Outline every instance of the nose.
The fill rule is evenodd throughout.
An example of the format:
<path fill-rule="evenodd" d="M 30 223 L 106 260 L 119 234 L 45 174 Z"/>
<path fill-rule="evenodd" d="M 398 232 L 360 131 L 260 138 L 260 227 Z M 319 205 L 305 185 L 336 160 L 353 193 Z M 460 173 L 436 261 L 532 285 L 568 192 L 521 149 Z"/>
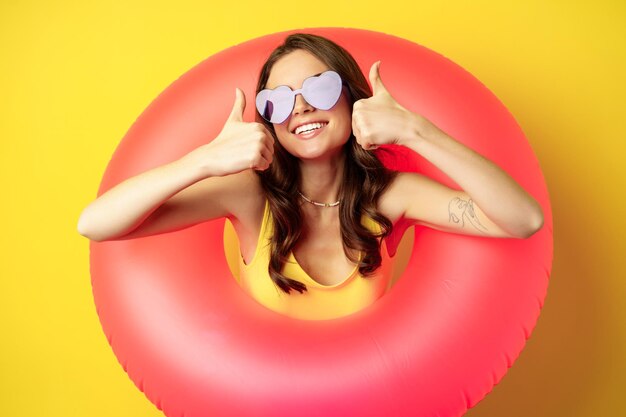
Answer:
<path fill-rule="evenodd" d="M 299 92 L 295 97 L 295 101 L 294 105 L 293 114 L 298 114 L 303 113 L 307 111 L 311 111 L 315 108 L 309 104 Z"/>

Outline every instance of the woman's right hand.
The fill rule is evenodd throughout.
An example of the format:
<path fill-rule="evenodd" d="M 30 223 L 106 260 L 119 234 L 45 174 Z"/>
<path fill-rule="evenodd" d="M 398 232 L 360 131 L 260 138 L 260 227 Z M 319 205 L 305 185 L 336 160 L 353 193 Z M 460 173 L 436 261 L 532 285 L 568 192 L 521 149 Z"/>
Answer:
<path fill-rule="evenodd" d="M 242 90 L 236 87 L 236 98 L 231 112 L 218 136 L 212 141 L 195 149 L 182 158 L 189 160 L 191 164 L 198 166 L 207 177 L 224 176 L 237 173 L 247 169 L 264 170 L 268 168 L 273 160 L 274 140 L 271 134 L 263 124 L 256 122 L 243 122 L 243 113 L 246 106 L 246 99 Z"/>

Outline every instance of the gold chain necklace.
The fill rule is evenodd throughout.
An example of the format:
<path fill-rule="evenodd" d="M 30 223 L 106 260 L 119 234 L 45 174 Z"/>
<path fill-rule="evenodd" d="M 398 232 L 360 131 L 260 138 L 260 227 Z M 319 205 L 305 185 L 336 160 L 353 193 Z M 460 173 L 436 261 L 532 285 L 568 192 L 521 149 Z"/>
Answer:
<path fill-rule="evenodd" d="M 332 207 L 337 206 L 340 202 L 342 200 L 339 200 L 334 203 L 322 203 L 310 200 L 310 199 L 305 196 L 299 191 L 298 190 L 299 195 L 306 201 L 311 204 L 322 207 Z"/>

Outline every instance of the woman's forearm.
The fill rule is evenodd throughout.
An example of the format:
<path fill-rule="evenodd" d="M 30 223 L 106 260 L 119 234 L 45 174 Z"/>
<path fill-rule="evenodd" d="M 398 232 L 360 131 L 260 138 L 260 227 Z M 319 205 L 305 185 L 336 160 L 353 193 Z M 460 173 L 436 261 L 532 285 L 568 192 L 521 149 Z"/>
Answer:
<path fill-rule="evenodd" d="M 206 177 L 191 161 L 183 158 L 147 171 L 123 181 L 103 194 L 85 208 L 81 214 L 78 223 L 78 232 L 92 240 L 100 241 L 122 236 L 130 232 L 140 225 L 150 214 L 171 197 L 185 188 Z"/>
<path fill-rule="evenodd" d="M 456 140 L 419 115 L 415 115 L 412 133 L 402 144 L 418 153 L 446 174 L 461 187 L 492 221 L 505 230 L 519 236 L 529 236 L 540 228 L 543 223 L 543 212 L 538 202 L 531 196 L 512 178 L 503 170 L 494 163 Z"/>
<path fill-rule="evenodd" d="M 148 171 L 126 180 L 107 191 L 88 206 L 81 214 L 78 224 L 79 233 L 93 240 L 107 240 L 124 236 L 133 231 L 139 226 L 156 210 L 174 195 L 195 183 L 208 178 L 232 175 L 249 169 L 262 170 L 268 169 L 273 159 L 274 141 L 271 132 L 260 123 L 243 121 L 243 114 L 245 107 L 245 94 L 237 87 L 235 101 L 232 111 L 218 136 L 204 144 L 199 146 L 179 159 Z M 183 218 L 175 221 L 186 222 L 184 210 L 179 207 L 179 212 Z M 215 206 L 220 204 L 217 198 Z"/>

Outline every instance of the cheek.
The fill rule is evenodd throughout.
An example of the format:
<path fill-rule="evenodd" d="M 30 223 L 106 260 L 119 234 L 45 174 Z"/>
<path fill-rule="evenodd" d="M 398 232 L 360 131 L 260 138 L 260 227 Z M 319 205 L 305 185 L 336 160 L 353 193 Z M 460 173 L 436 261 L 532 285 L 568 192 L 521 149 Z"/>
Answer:
<path fill-rule="evenodd" d="M 338 126 L 339 129 L 346 137 L 350 135 L 352 131 L 352 113 L 350 108 L 346 105 L 342 110 L 339 115 Z"/>
<path fill-rule="evenodd" d="M 291 153 L 294 142 L 293 143 L 293 138 L 291 138 L 287 128 L 286 127 L 282 128 L 275 126 L 276 139 L 282 146 L 286 150 Z"/>
<path fill-rule="evenodd" d="M 351 104 L 345 96 L 346 95 L 342 95 L 341 100 L 339 104 L 338 112 L 340 119 L 340 124 L 343 130 L 349 133 L 351 132 L 352 122 L 352 113 Z"/>
<path fill-rule="evenodd" d="M 277 138 L 283 143 L 286 139 L 289 133 L 287 127 L 284 125 L 274 125 L 274 130 Z"/>
<path fill-rule="evenodd" d="M 344 139 L 348 139 L 352 131 L 351 117 L 349 116 L 343 118 L 339 128 L 341 135 Z"/>

